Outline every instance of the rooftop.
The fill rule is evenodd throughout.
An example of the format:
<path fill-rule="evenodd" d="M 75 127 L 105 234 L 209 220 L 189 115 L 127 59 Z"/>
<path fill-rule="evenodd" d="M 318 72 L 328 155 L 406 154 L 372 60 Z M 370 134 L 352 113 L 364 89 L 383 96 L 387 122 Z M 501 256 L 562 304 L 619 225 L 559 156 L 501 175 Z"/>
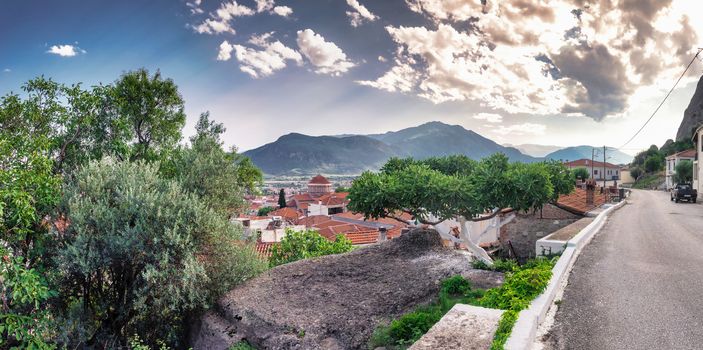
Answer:
<path fill-rule="evenodd" d="M 323 185 L 331 184 L 331 183 L 328 179 L 321 175 L 318 175 L 314 177 L 309 181 L 309 184 L 325 184 Z"/>
<path fill-rule="evenodd" d="M 568 167 L 581 167 L 579 166 L 589 167 L 593 166 L 597 168 L 602 168 L 604 165 L 609 168 L 619 168 L 619 166 L 614 164 L 605 162 L 593 161 L 589 159 L 581 159 L 572 161 L 564 163 Z"/>

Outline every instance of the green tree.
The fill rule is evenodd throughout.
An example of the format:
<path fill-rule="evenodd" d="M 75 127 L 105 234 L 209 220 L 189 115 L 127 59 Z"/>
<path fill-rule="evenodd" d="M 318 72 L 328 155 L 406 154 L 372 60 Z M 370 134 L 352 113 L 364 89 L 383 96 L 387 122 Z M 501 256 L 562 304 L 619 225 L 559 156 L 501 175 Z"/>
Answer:
<path fill-rule="evenodd" d="M 299 260 L 321 256 L 348 252 L 352 250 L 352 242 L 343 235 L 337 235 L 334 242 L 320 235 L 317 231 L 312 230 L 296 231 L 287 228 L 286 234 L 279 245 L 274 245 L 272 249 L 272 255 L 269 262 L 272 267 Z"/>
<path fill-rule="evenodd" d="M 156 160 L 161 158 L 179 142 L 181 137 L 181 130 L 185 123 L 184 102 L 175 83 L 170 79 L 163 79 L 159 71 L 151 76 L 145 68 L 123 74 L 115 83 L 109 95 L 114 103 L 114 112 L 121 118 L 123 123 L 130 126 L 134 140 L 130 156 L 132 160 L 142 159 L 149 160 Z"/>
<path fill-rule="evenodd" d="M 434 159 L 429 161 L 395 160 L 383 167 L 380 173 L 365 172 L 354 181 L 349 197 L 350 201 L 349 210 L 362 213 L 368 218 L 391 217 L 401 220 L 397 214 L 403 212 L 410 214 L 417 220 L 426 224 L 435 225 L 450 219 L 456 219 L 463 227 L 467 220 L 476 221 L 490 219 L 499 213 L 500 209 L 507 208 L 523 211 L 540 209 L 543 205 L 572 190 L 574 185 L 572 175 L 561 163 L 509 163 L 506 155 L 496 154 L 477 162 L 461 157 Z M 476 245 L 471 249 L 484 259 L 490 261 L 486 254 Z"/>
<path fill-rule="evenodd" d="M 583 181 L 588 179 L 590 178 L 590 174 L 588 170 L 585 168 L 577 168 L 573 170 L 573 173 L 575 178 Z"/>
<path fill-rule="evenodd" d="M 190 147 L 180 149 L 173 158 L 172 169 L 165 172 L 172 173 L 179 180 L 185 190 L 195 194 L 210 207 L 228 216 L 242 211 L 246 205 L 243 195 L 262 180 L 262 175 L 259 169 L 254 167 L 250 162 L 242 162 L 236 152 L 229 153 L 223 150 L 223 143 L 220 136 L 226 131 L 223 125 L 210 120 L 209 113 L 203 113 L 196 125 L 196 133 L 191 139 Z"/>
<path fill-rule="evenodd" d="M 182 190 L 179 183 L 158 177 L 158 164 L 148 165 L 142 162 L 128 163 L 106 159 L 99 162 L 92 162 L 77 172 L 64 191 L 63 213 L 70 223 L 63 235 L 65 239 L 58 257 L 59 268 L 63 273 L 63 297 L 76 302 L 82 325 L 80 330 L 68 337 L 73 345 L 84 342 L 90 346 L 104 347 L 110 344 L 126 344 L 129 336 L 138 333 L 148 344 L 155 344 L 158 339 L 177 346 L 183 333 L 182 325 L 189 312 L 204 307 L 236 283 L 257 274 L 261 269 L 251 248 L 237 242 L 241 233 L 222 216 L 210 209 L 195 197 Z"/>
<path fill-rule="evenodd" d="M 636 180 L 642 175 L 642 171 L 640 167 L 632 167 L 630 170 L 630 175 Z"/>
<path fill-rule="evenodd" d="M 278 201 L 279 208 L 283 208 L 287 207 L 287 204 L 285 191 L 282 187 L 279 192 L 279 196 Z"/>
<path fill-rule="evenodd" d="M 683 160 L 676 165 L 675 170 L 675 179 L 676 183 L 688 183 L 692 182 L 693 178 L 693 163 L 687 160 Z"/>
<path fill-rule="evenodd" d="M 665 164 L 664 158 L 659 155 L 654 155 L 649 157 L 645 160 L 644 167 L 645 171 L 649 173 L 651 173 L 659 171 L 663 169 Z"/>
<path fill-rule="evenodd" d="M 268 206 L 260 208 L 259 208 L 257 212 L 257 216 L 266 216 L 270 213 L 275 210 L 275 208 Z"/>

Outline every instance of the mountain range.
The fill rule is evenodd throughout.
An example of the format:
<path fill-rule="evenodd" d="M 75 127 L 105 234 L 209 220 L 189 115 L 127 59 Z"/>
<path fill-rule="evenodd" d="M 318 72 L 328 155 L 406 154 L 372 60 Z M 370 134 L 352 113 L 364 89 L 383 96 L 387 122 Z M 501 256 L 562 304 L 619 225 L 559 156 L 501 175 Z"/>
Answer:
<path fill-rule="evenodd" d="M 421 159 L 436 156 L 462 154 L 474 159 L 480 159 L 495 153 L 503 153 L 512 161 L 529 162 L 542 161 L 543 157 L 534 157 L 523 153 L 518 148 L 501 145 L 459 125 L 450 125 L 439 122 L 430 122 L 418 126 L 381 134 L 359 135 L 311 136 L 295 133 L 285 135 L 273 142 L 243 153 L 268 175 L 307 175 L 319 173 L 326 174 L 358 174 L 367 170 L 378 170 L 390 157 L 410 157 Z M 566 148 L 550 153 L 545 157 L 553 159 L 570 160 L 591 157 L 591 146 L 580 146 Z M 633 157 L 618 153 L 618 157 L 624 155 L 630 159 L 621 163 L 628 163 Z M 609 158 L 610 162 L 620 163 L 619 159 Z"/>

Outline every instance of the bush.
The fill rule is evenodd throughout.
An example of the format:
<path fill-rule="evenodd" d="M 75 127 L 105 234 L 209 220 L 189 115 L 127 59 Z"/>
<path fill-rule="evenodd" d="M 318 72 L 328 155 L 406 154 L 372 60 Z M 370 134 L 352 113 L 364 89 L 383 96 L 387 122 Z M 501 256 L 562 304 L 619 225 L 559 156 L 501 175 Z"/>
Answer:
<path fill-rule="evenodd" d="M 584 168 L 580 167 L 582 168 L 577 168 L 573 170 L 573 174 L 576 179 L 581 180 L 585 180 L 590 178 L 590 174 L 588 170 L 585 168 Z"/>
<path fill-rule="evenodd" d="M 322 236 L 316 231 L 312 230 L 296 231 L 287 228 L 286 233 L 280 244 L 273 246 L 271 258 L 269 260 L 270 266 L 272 267 L 299 260 L 333 254 L 338 254 L 348 252 L 353 249 L 351 241 L 342 235 L 337 235 L 335 241 L 330 241 L 326 238 Z"/>
<path fill-rule="evenodd" d="M 519 268 L 517 261 L 513 260 L 495 259 L 492 265 L 488 265 L 484 262 L 480 260 L 476 260 L 472 261 L 472 266 L 477 269 L 493 271 L 506 272 L 511 272 Z"/>
<path fill-rule="evenodd" d="M 649 157 L 645 160 L 644 167 L 647 172 L 650 173 L 659 171 L 663 169 L 665 164 L 664 158 L 662 156 L 656 155 L 658 156 L 653 156 Z"/>
<path fill-rule="evenodd" d="M 257 210 L 257 216 L 266 216 L 271 212 L 275 210 L 273 207 L 267 206 L 268 207 L 263 207 Z"/>
<path fill-rule="evenodd" d="M 68 337 L 73 344 L 83 343 L 90 346 L 127 345 L 129 335 L 138 334 L 147 345 L 158 346 L 160 341 L 178 347 L 183 333 L 182 326 L 189 312 L 205 307 L 225 290 L 255 274 L 263 268 L 250 247 L 238 243 L 239 232 L 225 217 L 208 208 L 193 195 L 185 193 L 177 182 L 158 177 L 158 164 L 116 162 L 106 159 L 99 162 L 92 162 L 77 172 L 73 181 L 66 186 L 63 210 L 69 224 L 64 234 L 65 240 L 58 254 L 59 267 L 63 274 L 62 286 L 67 305 L 76 305 L 77 321 L 81 324 Z"/>

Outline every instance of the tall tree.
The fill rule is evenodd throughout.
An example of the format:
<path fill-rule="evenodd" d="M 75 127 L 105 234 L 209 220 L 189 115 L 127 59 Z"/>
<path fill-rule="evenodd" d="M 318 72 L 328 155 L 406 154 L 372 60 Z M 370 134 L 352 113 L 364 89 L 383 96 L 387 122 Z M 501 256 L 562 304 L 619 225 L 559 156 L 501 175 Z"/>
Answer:
<path fill-rule="evenodd" d="M 170 79 L 163 79 L 159 71 L 151 75 L 145 68 L 130 72 L 127 72 L 115 82 L 111 95 L 114 100 L 116 114 L 132 127 L 134 144 L 130 156 L 132 160 L 140 159 L 151 160 L 157 159 L 165 153 L 174 148 L 181 138 L 181 130 L 185 123 L 184 102 L 175 83 Z"/>
<path fill-rule="evenodd" d="M 287 205 L 285 190 L 282 187 L 279 192 L 279 196 L 278 201 L 279 208 L 285 208 Z"/>
<path fill-rule="evenodd" d="M 692 182 L 693 178 L 693 163 L 687 160 L 683 160 L 676 165 L 675 170 L 675 181 L 680 184 Z"/>
<path fill-rule="evenodd" d="M 236 153 L 236 151 L 228 152 L 224 151 L 221 136 L 225 131 L 224 125 L 211 120 L 208 112 L 201 114 L 196 126 L 196 134 L 190 138 L 190 146 L 179 150 L 174 159 L 174 163 L 170 171 L 181 183 L 185 190 L 195 194 L 216 211 L 229 215 L 243 211 L 245 204 L 243 197 L 244 193 L 256 187 L 262 179 L 262 174 L 247 158 Z"/>

